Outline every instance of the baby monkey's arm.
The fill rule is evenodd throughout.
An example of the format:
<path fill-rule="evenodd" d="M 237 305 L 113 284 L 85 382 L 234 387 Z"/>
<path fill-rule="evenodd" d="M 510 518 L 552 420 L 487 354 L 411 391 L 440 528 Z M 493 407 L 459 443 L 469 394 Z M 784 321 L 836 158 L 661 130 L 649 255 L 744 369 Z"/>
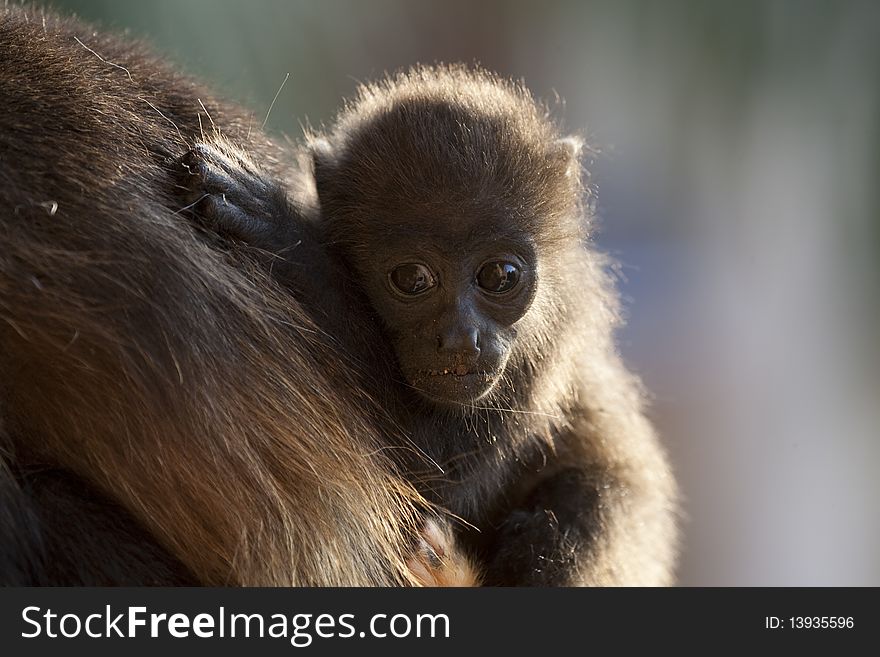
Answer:
<path fill-rule="evenodd" d="M 219 142 L 215 144 L 198 144 L 181 158 L 177 169 L 180 198 L 184 205 L 182 209 L 191 213 L 207 228 L 221 235 L 270 252 L 277 252 L 297 241 L 302 226 L 298 224 L 299 213 L 290 202 L 282 185 L 265 174 L 240 151 L 229 145 Z"/>

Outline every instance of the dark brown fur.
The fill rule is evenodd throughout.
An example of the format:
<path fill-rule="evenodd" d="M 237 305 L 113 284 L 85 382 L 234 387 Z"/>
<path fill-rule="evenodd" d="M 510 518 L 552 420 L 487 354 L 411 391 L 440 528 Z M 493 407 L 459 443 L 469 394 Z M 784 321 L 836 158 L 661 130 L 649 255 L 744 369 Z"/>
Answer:
<path fill-rule="evenodd" d="M 387 431 L 382 410 L 353 384 L 345 362 L 311 319 L 241 250 L 223 248 L 183 219 L 174 192 L 174 163 L 212 124 L 256 154 L 270 171 L 289 156 L 268 141 L 243 113 L 222 103 L 136 46 L 96 33 L 92 28 L 38 11 L 0 8 L 0 300 L 0 428 L 4 447 L 0 469 L 0 517 L 4 531 L 19 531 L 0 548 L 1 575 L 11 583 L 180 583 L 258 585 L 411 584 L 406 562 L 417 526 L 416 495 L 393 474 L 376 441 Z M 120 566 L 103 572 L 46 574 L 46 555 L 69 544 L 99 570 L 102 558 Z M 77 512 L 120 540 L 97 545 L 86 537 L 89 521 L 73 539 L 50 514 Z M 140 560 L 138 537 L 153 536 L 156 553 L 125 572 L 126 559 Z M 110 500 L 92 515 L 91 501 Z"/>

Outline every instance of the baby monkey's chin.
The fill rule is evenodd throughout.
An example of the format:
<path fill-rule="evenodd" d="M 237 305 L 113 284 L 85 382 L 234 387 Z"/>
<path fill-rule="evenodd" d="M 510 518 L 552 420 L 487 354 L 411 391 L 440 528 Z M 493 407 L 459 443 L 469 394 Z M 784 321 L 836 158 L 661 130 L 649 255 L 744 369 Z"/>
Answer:
<path fill-rule="evenodd" d="M 419 370 L 407 373 L 406 377 L 415 390 L 424 397 L 437 404 L 453 406 L 458 405 L 470 405 L 480 400 L 491 392 L 501 377 L 501 371 L 467 371 L 448 368 L 433 370 Z"/>

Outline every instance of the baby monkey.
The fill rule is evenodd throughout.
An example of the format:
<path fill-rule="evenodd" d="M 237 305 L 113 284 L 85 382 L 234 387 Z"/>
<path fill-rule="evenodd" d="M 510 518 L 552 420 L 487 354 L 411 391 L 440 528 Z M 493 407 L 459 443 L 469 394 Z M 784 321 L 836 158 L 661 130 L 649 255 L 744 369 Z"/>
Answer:
<path fill-rule="evenodd" d="M 455 529 L 456 547 L 475 561 L 487 585 L 659 585 L 671 583 L 676 547 L 676 486 L 652 427 L 645 418 L 640 383 L 623 365 L 614 346 L 613 329 L 619 324 L 618 303 L 603 257 L 586 241 L 588 214 L 578 139 L 565 136 L 525 88 L 484 71 L 455 67 L 420 67 L 361 88 L 327 132 L 307 138 L 316 195 L 290 189 L 262 174 L 241 150 L 222 143 L 199 145 L 183 159 L 182 182 L 200 219 L 233 243 L 256 247 L 278 280 L 305 304 L 346 355 L 362 364 L 364 389 L 379 398 L 407 439 L 390 445 L 402 470 L 428 499 L 461 520 Z"/>

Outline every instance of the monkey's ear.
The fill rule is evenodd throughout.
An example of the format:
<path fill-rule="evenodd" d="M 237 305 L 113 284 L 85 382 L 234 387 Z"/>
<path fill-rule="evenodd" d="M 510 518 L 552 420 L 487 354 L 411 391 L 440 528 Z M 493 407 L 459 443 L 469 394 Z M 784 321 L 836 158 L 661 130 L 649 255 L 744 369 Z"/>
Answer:
<path fill-rule="evenodd" d="M 315 181 L 319 199 L 326 194 L 332 173 L 336 167 L 336 154 L 331 144 L 325 138 L 315 138 L 310 140 L 308 145 L 311 155 Z"/>
<path fill-rule="evenodd" d="M 568 136 L 555 140 L 554 146 L 565 167 L 565 175 L 570 176 L 576 174 L 580 168 L 580 157 L 584 145 L 581 138 L 574 136 Z"/>

